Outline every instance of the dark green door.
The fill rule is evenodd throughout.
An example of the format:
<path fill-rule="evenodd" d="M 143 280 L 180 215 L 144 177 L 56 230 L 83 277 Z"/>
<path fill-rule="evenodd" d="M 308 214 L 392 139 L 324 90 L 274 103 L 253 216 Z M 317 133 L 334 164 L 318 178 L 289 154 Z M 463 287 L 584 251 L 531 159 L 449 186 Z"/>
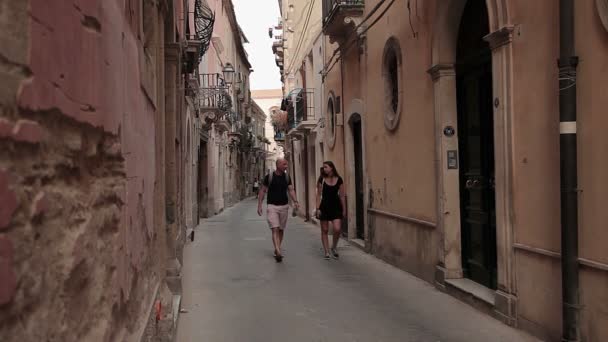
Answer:
<path fill-rule="evenodd" d="M 495 161 L 494 154 L 492 73 L 491 52 L 483 37 L 488 32 L 487 13 L 484 0 L 469 0 L 465 8 L 459 33 L 458 53 L 456 69 L 457 78 L 458 129 L 460 164 L 460 185 L 462 261 L 465 276 L 492 289 L 496 289 L 496 232 L 494 170 Z"/>

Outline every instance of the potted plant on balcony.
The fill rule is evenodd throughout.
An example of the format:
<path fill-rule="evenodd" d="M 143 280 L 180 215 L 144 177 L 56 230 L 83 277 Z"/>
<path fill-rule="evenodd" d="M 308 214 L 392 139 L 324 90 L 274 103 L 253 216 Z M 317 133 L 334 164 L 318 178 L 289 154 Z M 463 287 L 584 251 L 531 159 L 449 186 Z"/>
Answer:
<path fill-rule="evenodd" d="M 276 110 L 271 115 L 271 122 L 277 131 L 286 131 L 288 127 L 288 116 L 286 111 Z"/>

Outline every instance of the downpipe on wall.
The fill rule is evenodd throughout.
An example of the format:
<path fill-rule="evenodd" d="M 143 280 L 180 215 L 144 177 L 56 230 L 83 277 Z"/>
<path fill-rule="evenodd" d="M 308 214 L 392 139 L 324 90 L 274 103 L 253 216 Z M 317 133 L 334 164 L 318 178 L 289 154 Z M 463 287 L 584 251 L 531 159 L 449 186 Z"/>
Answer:
<path fill-rule="evenodd" d="M 580 297 L 578 251 L 578 209 L 577 152 L 577 113 L 576 90 L 576 70 L 578 63 L 578 58 L 575 54 L 574 33 L 574 0 L 560 0 L 560 55 L 558 63 L 559 73 L 560 145 L 561 218 L 562 294 L 562 318 L 563 322 L 562 341 L 567 342 L 580 341 Z"/>

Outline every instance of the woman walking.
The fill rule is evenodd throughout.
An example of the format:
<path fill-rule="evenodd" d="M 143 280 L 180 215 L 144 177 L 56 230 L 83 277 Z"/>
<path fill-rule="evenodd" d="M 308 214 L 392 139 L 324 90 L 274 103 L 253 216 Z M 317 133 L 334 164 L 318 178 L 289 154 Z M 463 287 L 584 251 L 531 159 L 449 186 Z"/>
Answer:
<path fill-rule="evenodd" d="M 321 238 L 325 254 L 325 259 L 330 259 L 330 253 L 335 259 L 339 258 L 337 247 L 341 231 L 341 225 L 345 210 L 345 192 L 343 182 L 335 167 L 334 163 L 330 161 L 323 162 L 323 172 L 317 184 L 316 201 L 316 207 L 317 209 L 316 216 L 321 222 Z M 329 247 L 328 234 L 330 226 L 333 228 L 333 238 L 331 250 Z"/>

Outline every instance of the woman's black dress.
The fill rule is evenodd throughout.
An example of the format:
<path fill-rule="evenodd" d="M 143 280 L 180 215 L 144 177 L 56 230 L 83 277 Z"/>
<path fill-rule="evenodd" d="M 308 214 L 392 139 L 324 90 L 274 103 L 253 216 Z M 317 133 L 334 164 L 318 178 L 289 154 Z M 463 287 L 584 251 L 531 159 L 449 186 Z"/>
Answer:
<path fill-rule="evenodd" d="M 325 221 L 331 221 L 343 218 L 342 213 L 342 207 L 340 199 L 339 192 L 340 187 L 343 183 L 342 177 L 338 177 L 337 183 L 333 186 L 330 185 L 320 179 L 319 182 L 323 184 L 322 193 L 322 198 L 320 206 L 321 215 L 320 216 L 320 220 Z"/>

